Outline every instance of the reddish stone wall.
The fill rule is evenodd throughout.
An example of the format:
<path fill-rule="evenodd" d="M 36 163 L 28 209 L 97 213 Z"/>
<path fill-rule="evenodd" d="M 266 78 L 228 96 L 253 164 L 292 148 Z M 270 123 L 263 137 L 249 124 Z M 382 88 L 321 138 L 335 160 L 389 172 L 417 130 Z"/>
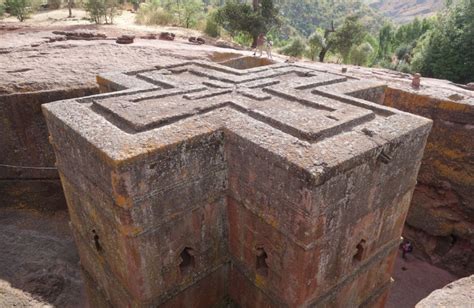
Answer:
<path fill-rule="evenodd" d="M 26 207 L 52 211 L 66 208 L 66 204 L 62 190 L 57 170 L 55 168 L 55 156 L 48 139 L 47 127 L 41 109 L 41 105 L 53 101 L 89 95 L 97 93 L 97 88 L 85 88 L 81 89 L 45 91 L 0 95 L 0 165 L 35 167 L 33 168 L 25 168 L 0 166 L 0 207 Z"/>
<path fill-rule="evenodd" d="M 384 104 L 401 110 L 433 119 L 433 127 L 429 136 L 418 178 L 418 182 L 413 197 L 404 232 L 404 236 L 412 241 L 415 245 L 415 250 L 434 264 L 445 268 L 456 274 L 464 276 L 474 272 L 474 204 L 474 106 L 468 104 L 438 99 L 409 92 L 405 92 L 398 89 L 386 88 Z"/>

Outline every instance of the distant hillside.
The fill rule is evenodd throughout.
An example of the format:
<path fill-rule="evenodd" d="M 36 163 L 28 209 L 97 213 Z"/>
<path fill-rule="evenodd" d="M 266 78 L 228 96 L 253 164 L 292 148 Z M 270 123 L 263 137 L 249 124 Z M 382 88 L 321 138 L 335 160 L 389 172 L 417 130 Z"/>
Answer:
<path fill-rule="evenodd" d="M 445 0 L 366 0 L 367 3 L 375 10 L 391 19 L 397 23 L 406 23 L 412 21 L 415 17 L 424 18 L 433 15 L 444 7 Z"/>
<path fill-rule="evenodd" d="M 276 4 L 280 7 L 280 12 L 287 24 L 287 25 L 300 32 L 303 36 L 307 37 L 314 32 L 317 27 L 325 28 L 330 27 L 332 22 L 336 27 L 341 24 L 345 17 L 351 14 L 355 14 L 360 16 L 362 22 L 370 32 L 377 33 L 383 23 L 383 16 L 370 7 L 364 0 L 275 0 Z"/>

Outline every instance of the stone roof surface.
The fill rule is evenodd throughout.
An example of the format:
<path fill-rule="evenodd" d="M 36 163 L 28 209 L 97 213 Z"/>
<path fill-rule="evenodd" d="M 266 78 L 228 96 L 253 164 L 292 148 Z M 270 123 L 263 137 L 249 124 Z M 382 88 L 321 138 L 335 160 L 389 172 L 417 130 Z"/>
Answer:
<path fill-rule="evenodd" d="M 361 91 L 383 91 L 384 84 L 354 79 L 347 81 L 346 77 L 306 68 L 301 66 L 282 63 L 242 70 L 235 69 L 204 61 L 175 62 L 140 72 L 106 74 L 97 78 L 107 80 L 121 91 L 88 98 L 58 102 L 46 105 L 45 109 L 61 119 L 74 130 L 78 132 L 114 163 L 124 163 L 155 149 L 219 129 L 225 129 L 239 133 L 286 160 L 307 171 L 316 179 L 337 167 L 353 165 L 361 155 L 380 155 L 380 146 L 401 137 L 406 133 L 422 126 L 431 125 L 429 120 L 348 95 Z"/>

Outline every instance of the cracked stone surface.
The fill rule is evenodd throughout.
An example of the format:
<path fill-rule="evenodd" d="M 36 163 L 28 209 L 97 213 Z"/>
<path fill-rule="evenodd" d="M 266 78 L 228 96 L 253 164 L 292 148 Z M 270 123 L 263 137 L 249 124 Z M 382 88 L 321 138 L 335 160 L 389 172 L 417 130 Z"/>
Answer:
<path fill-rule="evenodd" d="M 297 306 L 381 306 L 385 302 L 401 233 L 432 121 L 377 104 L 383 99 L 385 85 L 320 71 L 299 65 L 276 64 L 242 70 L 203 61 L 173 62 L 136 72 L 103 74 L 97 78 L 102 92 L 115 92 L 43 105 L 71 217 L 75 237 L 92 300 L 98 303 L 127 304 L 144 307 L 160 304 L 168 307 L 190 304 L 206 307 L 230 298 L 240 305 Z"/>
<path fill-rule="evenodd" d="M 443 288 L 433 292 L 427 297 L 421 301 L 416 305 L 416 308 L 433 307 L 469 307 L 473 305 L 474 299 L 474 275 L 472 275 L 455 281 L 449 284 Z"/>

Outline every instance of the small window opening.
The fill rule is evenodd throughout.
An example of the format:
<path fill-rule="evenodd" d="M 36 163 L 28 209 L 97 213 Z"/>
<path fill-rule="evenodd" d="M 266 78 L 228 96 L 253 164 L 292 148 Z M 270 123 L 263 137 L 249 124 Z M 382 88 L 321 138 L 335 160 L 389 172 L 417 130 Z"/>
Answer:
<path fill-rule="evenodd" d="M 259 275 L 263 276 L 267 276 L 268 274 L 268 265 L 266 261 L 267 257 L 268 257 L 267 254 L 263 248 L 257 248 L 256 251 L 257 251 L 256 262 L 256 270 Z"/>
<path fill-rule="evenodd" d="M 364 254 L 365 246 L 366 241 L 363 238 L 356 246 L 356 254 L 354 254 L 353 258 L 353 262 L 360 262 L 362 259 Z"/>
<path fill-rule="evenodd" d="M 94 228 L 92 231 L 93 235 L 94 233 L 93 238 L 96 250 L 99 252 L 102 252 L 103 250 L 99 240 L 99 236 L 96 232 Z"/>
<path fill-rule="evenodd" d="M 181 274 L 186 275 L 188 274 L 194 269 L 195 265 L 195 261 L 194 252 L 192 248 L 187 247 L 186 246 L 180 254 L 181 262 L 179 265 L 180 270 Z"/>
<path fill-rule="evenodd" d="M 451 241 L 451 245 L 452 245 L 456 244 L 457 240 L 458 239 L 456 235 L 452 234 L 450 236 Z"/>

